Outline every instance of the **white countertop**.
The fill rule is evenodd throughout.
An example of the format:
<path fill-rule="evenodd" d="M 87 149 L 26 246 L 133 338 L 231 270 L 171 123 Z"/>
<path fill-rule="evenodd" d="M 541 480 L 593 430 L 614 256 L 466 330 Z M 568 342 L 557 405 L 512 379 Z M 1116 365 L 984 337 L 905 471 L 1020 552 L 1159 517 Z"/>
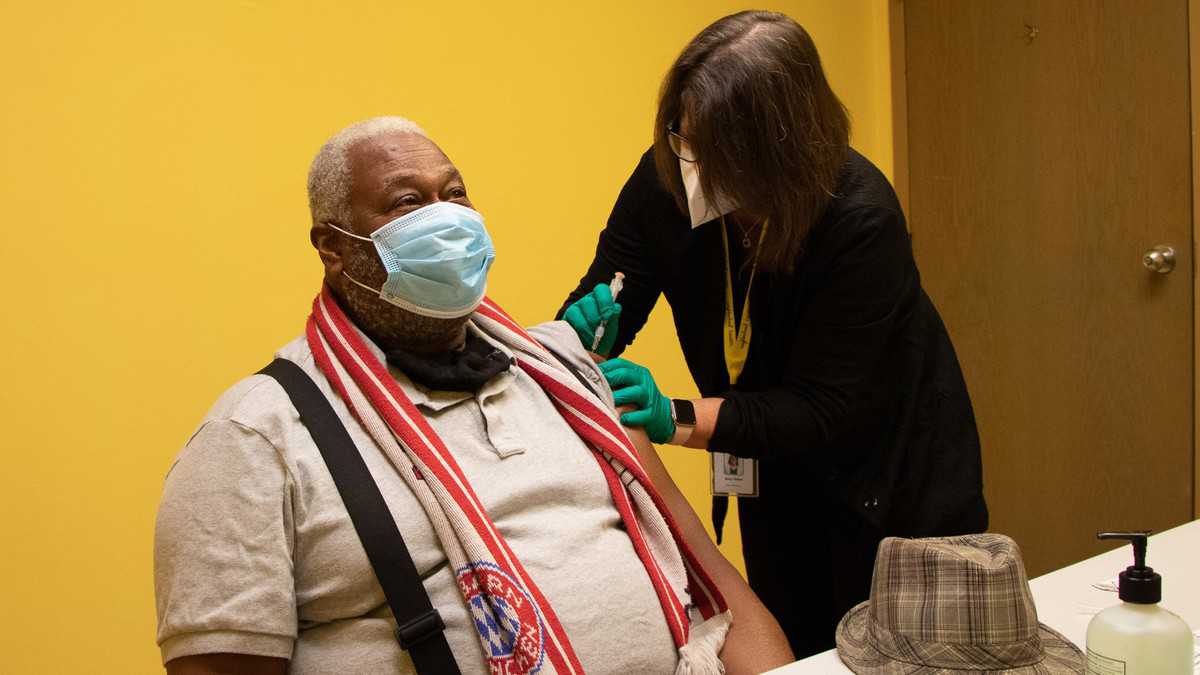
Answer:
<path fill-rule="evenodd" d="M 1117 578 L 1117 574 L 1133 561 L 1132 547 L 1128 544 L 1119 548 L 1033 579 L 1030 584 L 1040 621 L 1059 631 L 1084 650 L 1087 624 L 1097 611 L 1120 602 L 1115 593 L 1094 589 L 1092 584 Z M 1163 606 L 1183 618 L 1193 630 L 1200 630 L 1200 519 L 1149 537 L 1147 563 L 1163 576 Z M 829 674 L 852 673 L 841 662 L 835 650 L 830 650 L 771 671 L 771 675 Z"/>

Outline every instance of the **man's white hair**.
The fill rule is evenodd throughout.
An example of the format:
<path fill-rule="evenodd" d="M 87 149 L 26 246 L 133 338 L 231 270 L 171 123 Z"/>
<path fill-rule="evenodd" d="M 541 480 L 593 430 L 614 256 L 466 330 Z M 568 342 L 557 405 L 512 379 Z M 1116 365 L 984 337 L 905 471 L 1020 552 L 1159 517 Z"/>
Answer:
<path fill-rule="evenodd" d="M 389 133 L 409 133 L 428 136 L 417 124 L 405 118 L 397 116 L 380 116 L 361 121 L 344 128 L 325 142 L 313 160 L 308 174 L 307 187 L 310 210 L 314 223 L 335 221 L 344 228 L 349 227 L 350 213 L 348 199 L 351 186 L 351 179 L 348 157 L 350 148 L 361 142 L 370 140 Z"/>

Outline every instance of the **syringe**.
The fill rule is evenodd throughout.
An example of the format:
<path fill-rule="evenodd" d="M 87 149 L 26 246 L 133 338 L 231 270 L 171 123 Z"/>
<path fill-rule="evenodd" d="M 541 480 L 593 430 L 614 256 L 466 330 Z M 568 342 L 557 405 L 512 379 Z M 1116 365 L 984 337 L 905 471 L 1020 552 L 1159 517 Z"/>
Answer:
<path fill-rule="evenodd" d="M 610 289 L 612 298 L 615 303 L 618 296 L 623 287 L 624 274 L 618 271 L 610 283 Z M 594 340 L 591 349 L 594 353 L 597 350 L 605 334 L 607 320 L 604 320 L 599 326 L 596 331 Z"/>

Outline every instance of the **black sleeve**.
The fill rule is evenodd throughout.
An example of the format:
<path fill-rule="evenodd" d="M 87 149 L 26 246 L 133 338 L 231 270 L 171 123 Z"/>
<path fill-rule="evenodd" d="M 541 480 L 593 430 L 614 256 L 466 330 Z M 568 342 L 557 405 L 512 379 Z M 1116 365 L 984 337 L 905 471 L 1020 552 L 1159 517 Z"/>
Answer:
<path fill-rule="evenodd" d="M 661 292 L 661 283 L 648 236 L 647 227 L 654 224 L 647 221 L 647 202 L 661 196 L 652 154 L 647 151 L 621 191 L 605 228 L 600 235 L 594 258 L 587 272 L 556 314 L 560 319 L 568 306 L 590 291 L 598 284 L 611 282 L 617 270 L 625 274 L 623 289 L 616 300 L 622 307 L 617 338 L 610 356 L 617 356 L 628 346 L 645 323 Z"/>
<path fill-rule="evenodd" d="M 817 263 L 828 268 L 801 314 L 781 383 L 760 392 L 729 392 L 725 397 L 709 447 L 748 457 L 773 457 L 827 447 L 856 420 L 856 409 L 875 376 L 884 353 L 918 281 L 903 216 L 896 211 L 870 206 L 848 213 L 825 234 Z M 819 466 L 829 458 L 810 457 Z"/>

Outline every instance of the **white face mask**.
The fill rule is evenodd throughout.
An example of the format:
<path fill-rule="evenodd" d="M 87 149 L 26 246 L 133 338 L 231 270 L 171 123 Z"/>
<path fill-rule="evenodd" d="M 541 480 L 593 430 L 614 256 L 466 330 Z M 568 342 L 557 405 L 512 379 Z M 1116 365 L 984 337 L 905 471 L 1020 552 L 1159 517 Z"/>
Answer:
<path fill-rule="evenodd" d="M 691 224 L 693 228 L 730 213 L 738 208 L 737 204 L 731 199 L 719 194 L 714 204 L 709 204 L 700 186 L 700 180 L 698 164 L 680 159 L 681 174 L 686 194 Z"/>

